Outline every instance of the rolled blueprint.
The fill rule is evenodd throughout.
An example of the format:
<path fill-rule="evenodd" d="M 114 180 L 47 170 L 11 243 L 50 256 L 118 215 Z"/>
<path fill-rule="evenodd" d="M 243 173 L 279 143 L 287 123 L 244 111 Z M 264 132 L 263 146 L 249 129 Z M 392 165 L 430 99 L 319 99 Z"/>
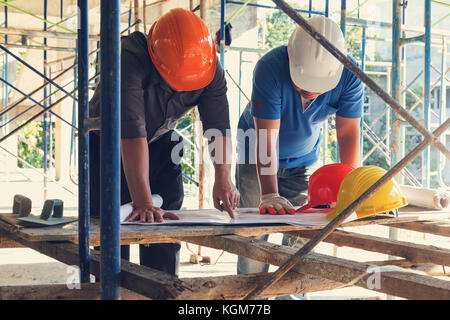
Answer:
<path fill-rule="evenodd" d="M 445 209 L 449 207 L 450 203 L 450 192 L 448 191 L 437 189 L 431 189 L 411 186 L 405 185 L 401 185 L 400 188 L 409 205 L 425 208 L 439 210 Z"/>
<path fill-rule="evenodd" d="M 131 213 L 133 209 L 132 204 L 133 203 L 129 203 L 122 205 L 120 208 L 120 221 L 123 222 Z M 161 207 L 163 203 L 163 200 L 161 196 L 157 194 L 153 194 L 152 197 L 152 199 L 154 207 Z"/>

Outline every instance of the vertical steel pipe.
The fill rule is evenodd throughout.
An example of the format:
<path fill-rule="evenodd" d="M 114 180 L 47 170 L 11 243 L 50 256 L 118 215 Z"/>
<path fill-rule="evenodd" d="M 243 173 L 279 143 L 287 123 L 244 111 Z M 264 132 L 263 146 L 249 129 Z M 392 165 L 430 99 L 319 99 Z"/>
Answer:
<path fill-rule="evenodd" d="M 2 101 L 3 105 L 7 110 L 8 106 L 9 100 L 8 88 L 6 84 L 2 85 L 2 96 L 3 94 Z M 4 63 L 3 73 L 3 77 L 7 82 L 8 80 L 8 72 L 9 74 L 8 65 L 8 57 L 5 53 L 3 61 Z M 8 8 L 6 5 L 4 8 L 4 23 L 6 28 L 8 28 Z M 3 121 L 7 122 L 7 115 L 3 116 L 2 115 L 1 122 L 3 126 Z M 6 34 L 5 33 L 4 38 L 5 43 L 8 43 L 8 35 Z"/>
<path fill-rule="evenodd" d="M 221 0 L 221 7 L 220 26 L 219 38 L 220 54 L 220 61 L 223 67 L 224 67 L 224 55 L 225 35 L 225 16 L 226 6 L 226 2 L 225 0 Z M 202 17 L 203 19 L 206 17 Z"/>
<path fill-rule="evenodd" d="M 341 30 L 345 39 L 346 33 L 346 0 L 341 0 L 341 11 L 340 24 Z"/>
<path fill-rule="evenodd" d="M 48 169 L 48 135 L 49 137 L 47 122 L 48 124 L 48 115 L 46 111 L 43 115 L 43 166 L 44 174 L 47 175 Z M 47 0 L 45 0 L 43 5 L 44 9 L 44 31 L 47 31 L 47 25 L 46 21 L 48 16 L 47 13 L 48 4 Z M 43 73 L 47 78 L 47 52 L 45 49 L 43 52 Z M 44 101 L 43 102 L 44 108 L 46 108 L 48 103 L 47 100 L 47 87 L 44 87 L 43 92 L 43 97 Z M 47 178 L 44 176 L 44 201 L 47 196 Z M 45 47 L 47 44 L 47 38 L 43 39 Z"/>
<path fill-rule="evenodd" d="M 448 55 L 447 46 L 447 40 L 445 36 L 442 36 L 441 68 L 441 72 L 440 98 L 439 97 L 440 102 L 439 123 L 441 124 L 445 121 L 446 117 L 447 94 L 446 90 L 447 86 L 446 76 L 447 66 L 447 53 Z M 445 157 L 441 154 L 439 155 L 438 178 L 438 182 L 441 187 L 446 187 L 445 183 L 442 176 L 442 171 L 445 164 Z M 440 139 L 442 143 L 445 143 L 445 136 L 441 137 Z"/>
<path fill-rule="evenodd" d="M 100 236 L 101 246 L 101 297 L 108 300 L 119 299 L 120 253 L 120 162 L 120 68 L 120 0 L 101 0 L 101 38 L 100 42 L 101 54 L 101 108 L 102 112 L 101 123 L 101 149 L 100 153 L 101 201 L 100 205 L 101 211 L 101 232 Z"/>
<path fill-rule="evenodd" d="M 239 52 L 239 88 L 241 88 L 242 82 L 242 56 L 243 52 L 241 49 Z M 239 91 L 238 102 L 239 102 L 238 107 L 238 120 L 241 114 L 241 91 Z"/>
<path fill-rule="evenodd" d="M 79 253 L 80 283 L 90 282 L 90 277 L 89 266 L 90 262 L 89 249 L 90 237 L 89 232 L 90 228 L 89 187 L 89 132 L 84 129 L 84 120 L 89 117 L 89 56 L 88 51 L 89 47 L 88 34 L 89 30 L 88 19 L 88 13 L 89 7 L 88 0 L 78 0 L 79 15 L 78 20 L 78 40 L 77 45 L 78 53 L 77 57 L 78 63 L 77 71 L 78 87 L 78 144 L 79 150 L 78 157 L 78 172 L 79 176 L 78 181 L 78 209 L 79 221 L 78 225 Z"/>
<path fill-rule="evenodd" d="M 329 15 L 329 0 L 325 0 L 325 16 L 328 17 Z"/>
<path fill-rule="evenodd" d="M 366 42 L 366 27 L 362 27 L 362 40 L 361 61 L 361 69 L 364 73 L 365 71 Z M 361 119 L 360 126 L 360 165 L 363 165 L 363 161 L 364 143 L 364 114 L 364 109 L 363 112 Z"/>
<path fill-rule="evenodd" d="M 391 81 L 391 96 L 399 103 L 401 99 L 401 79 L 400 75 L 401 59 L 401 39 L 400 41 L 401 33 L 401 0 L 393 0 L 393 12 L 392 35 L 392 58 Z M 390 139 L 391 161 L 391 166 L 395 165 L 400 159 L 401 127 L 401 122 L 396 113 L 389 109 L 390 115 L 390 120 L 391 132 Z"/>
<path fill-rule="evenodd" d="M 430 68 L 431 66 L 431 0 L 425 0 L 425 13 L 424 17 L 425 31 L 425 40 L 424 63 L 424 105 L 423 103 L 424 124 L 425 128 L 429 130 L 430 128 L 430 115 L 431 78 Z M 423 177 L 422 182 L 423 187 L 430 188 L 430 154 L 431 150 L 429 146 L 424 150 L 422 161 L 422 173 Z"/>

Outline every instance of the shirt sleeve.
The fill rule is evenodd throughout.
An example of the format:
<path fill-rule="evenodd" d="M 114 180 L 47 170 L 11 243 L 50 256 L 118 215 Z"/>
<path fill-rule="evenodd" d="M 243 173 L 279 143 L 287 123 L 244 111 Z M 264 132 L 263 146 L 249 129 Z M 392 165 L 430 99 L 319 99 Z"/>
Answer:
<path fill-rule="evenodd" d="M 229 105 L 227 97 L 227 85 L 223 68 L 217 61 L 215 74 L 213 79 L 209 85 L 205 88 L 200 97 L 198 107 L 200 118 L 202 122 L 204 132 L 209 129 L 217 129 L 224 135 L 228 135 L 230 127 L 229 110 Z"/>
<path fill-rule="evenodd" d="M 280 83 L 275 76 L 280 70 L 274 70 L 268 62 L 264 60 L 259 60 L 255 67 L 253 78 L 253 82 L 251 102 L 251 113 L 254 117 L 266 119 L 280 119 L 281 115 L 281 106 L 282 100 Z"/>
<path fill-rule="evenodd" d="M 336 113 L 338 116 L 346 118 L 360 118 L 362 114 L 363 97 L 364 91 L 362 81 L 347 69 L 344 69 L 346 80 L 343 89 L 338 101 L 338 110 Z"/>
<path fill-rule="evenodd" d="M 126 50 L 122 50 L 121 57 L 121 138 L 134 138 L 147 137 L 145 117 L 145 108 L 143 82 L 144 81 L 145 73 L 136 56 Z"/>

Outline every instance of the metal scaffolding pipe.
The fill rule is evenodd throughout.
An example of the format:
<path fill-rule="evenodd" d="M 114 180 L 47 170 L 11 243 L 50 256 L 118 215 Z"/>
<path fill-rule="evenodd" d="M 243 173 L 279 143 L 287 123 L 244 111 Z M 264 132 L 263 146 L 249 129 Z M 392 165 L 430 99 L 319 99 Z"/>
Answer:
<path fill-rule="evenodd" d="M 430 106 L 431 86 L 430 88 L 431 80 L 431 72 L 430 68 L 431 64 L 431 0 L 425 0 L 425 11 L 424 15 L 425 33 L 424 67 L 424 92 L 423 96 L 424 102 L 423 107 L 424 123 L 424 127 L 429 130 L 430 126 Z M 430 155 L 431 151 L 430 147 L 426 147 L 424 151 L 422 158 L 422 183 L 423 187 L 428 188 L 430 187 Z"/>
<path fill-rule="evenodd" d="M 101 32 L 102 36 L 100 41 L 101 67 L 101 107 L 102 113 L 101 124 L 100 173 L 101 180 L 100 184 L 101 200 L 100 206 L 101 224 L 100 235 L 101 257 L 101 299 L 114 300 L 120 298 L 119 287 L 120 263 L 120 163 L 120 57 L 120 0 L 103 0 L 101 4 Z"/>
<path fill-rule="evenodd" d="M 391 94 L 398 104 L 401 100 L 401 74 L 400 70 L 401 66 L 401 41 L 400 43 L 402 28 L 401 18 L 402 12 L 402 8 L 401 4 L 402 0 L 393 0 L 392 11 L 393 16 L 392 31 L 392 49 Z M 390 165 L 392 166 L 401 159 L 401 146 L 402 141 L 401 136 L 401 129 L 402 125 L 399 116 L 389 108 L 390 116 L 390 122 L 391 130 L 390 139 L 391 161 Z"/>
<path fill-rule="evenodd" d="M 43 109 L 47 108 L 39 102 L 35 100 L 35 99 L 28 95 L 28 96 L 22 91 L 13 85 L 2 78 L 0 78 L 0 81 L 4 83 L 5 85 L 9 86 L 16 91 L 23 95 L 24 95 L 24 99 L 21 101 L 28 99 L 29 99 L 35 103 L 36 104 L 32 106 L 26 110 L 24 111 L 26 112 L 31 109 L 35 107 L 34 106 L 38 105 L 39 106 Z M 75 127 L 69 122 L 57 114 L 52 111 L 49 112 L 51 113 L 61 120 L 75 129 L 78 129 Z M 11 119 L 7 122 L 6 123 L 1 125 L 0 128 L 4 126 L 14 120 L 17 116 L 15 118 Z M 11 107 L 0 113 L 0 116 L 4 114 L 8 111 L 12 109 Z M 20 114 L 20 115 L 24 113 L 24 112 Z"/>
<path fill-rule="evenodd" d="M 79 130 L 78 141 L 78 147 L 79 151 L 78 156 L 78 195 L 78 215 L 79 219 L 78 224 L 79 254 L 80 282 L 85 283 L 90 282 L 90 257 L 89 252 L 90 236 L 89 232 L 90 228 L 90 214 L 89 197 L 90 193 L 89 186 L 89 132 L 84 130 L 85 126 L 84 119 L 89 117 L 89 38 L 88 33 L 89 29 L 88 16 L 89 5 L 88 0 L 78 0 L 78 6 L 80 13 L 78 31 L 78 58 L 78 125 Z"/>
<path fill-rule="evenodd" d="M 70 33 L 66 32 L 58 32 L 52 31 L 44 30 L 22 29 L 14 27 L 0 27 L 0 33 L 4 33 L 6 35 L 18 35 L 23 36 L 40 37 L 53 38 L 66 39 L 70 39 L 77 40 L 77 34 Z M 89 40 L 100 40 L 100 35 L 89 35 Z"/>

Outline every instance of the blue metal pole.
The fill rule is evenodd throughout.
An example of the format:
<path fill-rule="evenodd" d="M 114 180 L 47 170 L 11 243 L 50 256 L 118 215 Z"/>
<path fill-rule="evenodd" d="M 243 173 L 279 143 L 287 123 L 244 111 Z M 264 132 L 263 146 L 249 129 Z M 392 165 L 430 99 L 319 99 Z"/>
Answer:
<path fill-rule="evenodd" d="M 364 73 L 365 71 L 365 66 L 366 46 L 366 27 L 362 27 L 362 45 L 361 64 L 361 68 Z M 360 165 L 363 165 L 362 160 L 363 160 L 364 144 L 364 137 L 363 133 L 364 127 L 364 113 L 361 118 L 360 127 Z"/>
<path fill-rule="evenodd" d="M 346 33 L 346 0 L 341 0 L 341 15 L 340 24 L 341 30 L 345 39 Z"/>
<path fill-rule="evenodd" d="M 346 0 L 341 0 L 341 10 L 340 27 L 343 34 L 344 38 L 346 37 Z M 340 162 L 339 144 L 337 142 L 336 145 L 336 162 Z"/>
<path fill-rule="evenodd" d="M 6 110 L 8 107 L 9 99 L 8 88 L 5 84 L 4 86 L 2 86 L 3 101 L 2 101 L 5 108 Z M 8 81 L 8 72 L 9 74 L 8 65 L 8 57 L 6 54 L 4 57 L 4 69 L 3 67 L 4 76 L 3 76 L 6 81 Z M 4 23 L 6 28 L 8 28 L 8 8 L 6 5 L 4 8 Z M 3 121 L 7 122 L 7 116 L 5 115 L 1 120 L 3 125 Z M 5 43 L 8 43 L 8 36 L 9 35 L 5 34 L 4 39 L 5 39 Z"/>
<path fill-rule="evenodd" d="M 120 232 L 119 228 L 120 200 L 120 81 L 120 11 L 120 0 L 101 0 L 101 22 L 100 31 L 102 35 L 100 42 L 101 48 L 101 108 L 102 112 L 101 123 L 101 167 L 100 171 L 101 181 L 101 294 L 102 299 L 119 299 L 120 251 Z"/>
<path fill-rule="evenodd" d="M 44 153 L 43 158 L 43 164 L 44 174 L 47 174 L 48 168 L 48 161 L 47 157 L 48 149 L 48 129 L 47 124 L 48 120 L 47 117 L 48 115 L 46 111 L 43 115 L 43 149 Z M 43 52 L 43 63 L 44 73 L 43 71 L 44 76 L 47 76 L 47 52 L 45 49 Z M 44 87 L 43 92 L 43 96 L 44 100 L 43 104 L 45 109 L 47 106 L 47 87 Z M 44 19 L 47 20 L 47 7 L 48 3 L 47 0 L 44 0 Z M 46 196 L 47 181 L 46 177 L 44 177 L 44 191 Z M 47 24 L 48 23 L 44 22 L 44 31 L 47 31 Z M 44 38 L 44 45 L 47 46 L 47 38 Z"/>
<path fill-rule="evenodd" d="M 312 5 L 312 0 L 309 0 L 309 10 L 308 17 L 311 17 Z"/>
<path fill-rule="evenodd" d="M 329 0 L 325 0 L 325 16 L 328 17 L 329 15 Z"/>
<path fill-rule="evenodd" d="M 392 34 L 392 69 L 391 92 L 392 97 L 397 101 L 400 102 L 401 98 L 401 85 L 400 72 L 401 50 L 401 43 L 400 39 L 401 35 L 401 9 L 400 0 L 393 0 L 393 11 Z M 390 137 L 391 161 L 391 166 L 394 166 L 400 159 L 401 128 L 400 119 L 392 110 L 389 110 L 391 117 L 391 127 L 392 129 Z"/>
<path fill-rule="evenodd" d="M 425 128 L 430 129 L 430 107 L 431 85 L 430 87 L 431 79 L 430 69 L 431 65 L 431 0 L 425 0 L 425 41 L 424 64 L 424 124 Z M 424 149 L 422 161 L 423 165 L 423 178 L 422 182 L 423 186 L 427 188 L 430 187 L 430 146 Z"/>
<path fill-rule="evenodd" d="M 130 35 L 131 31 L 131 20 L 132 12 L 131 5 L 128 13 L 128 35 Z M 146 8 L 142 9 L 145 10 L 145 9 Z"/>
<path fill-rule="evenodd" d="M 8 28 L 8 8 L 5 4 L 4 8 L 4 12 L 5 24 L 5 28 Z M 8 36 L 9 35 L 5 34 L 4 39 L 5 39 L 5 43 L 8 43 Z M 5 0 L 6 3 L 9 0 Z"/>
<path fill-rule="evenodd" d="M 226 7 L 225 9 L 226 3 L 226 1 L 225 0 L 221 0 L 221 7 L 220 26 L 219 42 L 220 52 L 220 61 L 222 65 L 223 67 L 224 65 L 224 49 L 225 29 L 225 13 Z"/>
<path fill-rule="evenodd" d="M 77 57 L 78 61 L 78 121 L 79 134 L 78 137 L 79 149 L 78 168 L 79 180 L 78 184 L 79 194 L 78 204 L 79 210 L 78 236 L 79 242 L 79 254 L 80 282 L 85 283 L 90 281 L 90 259 L 89 250 L 90 236 L 89 232 L 90 228 L 89 193 L 89 132 L 85 132 L 84 127 L 84 119 L 89 117 L 89 56 L 88 51 L 89 47 L 88 34 L 89 30 L 88 19 L 88 11 L 89 7 L 88 0 L 78 0 L 78 7 L 80 13 L 78 31 L 78 44 L 77 42 L 78 53 Z"/>

